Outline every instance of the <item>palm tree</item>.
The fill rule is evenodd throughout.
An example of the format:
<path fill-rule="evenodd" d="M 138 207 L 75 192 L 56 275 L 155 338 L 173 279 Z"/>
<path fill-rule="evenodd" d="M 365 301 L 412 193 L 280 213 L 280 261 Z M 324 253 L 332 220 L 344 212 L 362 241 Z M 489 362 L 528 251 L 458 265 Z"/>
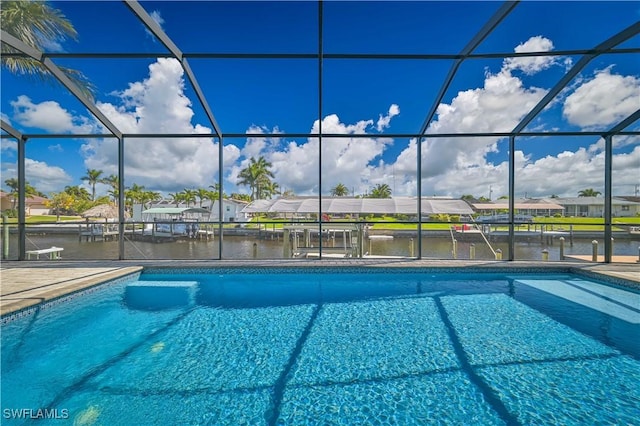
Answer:
<path fill-rule="evenodd" d="M 18 179 L 14 178 L 9 178 L 4 181 L 6 185 L 10 188 L 9 196 L 11 197 L 12 201 L 12 209 L 15 210 L 18 202 L 19 187 L 19 183 Z M 30 197 L 39 193 L 34 187 L 27 182 L 25 182 L 25 198 Z"/>
<path fill-rule="evenodd" d="M 390 198 L 391 196 L 391 191 L 390 187 L 386 184 L 377 184 L 371 191 L 369 195 L 369 198 Z"/>
<path fill-rule="evenodd" d="M 234 193 L 233 192 L 230 196 L 231 199 L 244 201 L 248 202 L 252 201 L 250 195 L 246 194 Z"/>
<path fill-rule="evenodd" d="M 160 194 L 160 193 L 152 191 L 141 191 L 138 196 L 137 199 L 142 205 L 143 209 L 147 209 L 147 203 L 148 203 L 160 200 L 162 198 Z"/>
<path fill-rule="evenodd" d="M 12 210 L 15 210 L 18 199 L 17 194 L 18 196 L 19 190 L 19 182 L 16 178 L 5 179 L 5 183 L 10 190 L 9 195 L 11 197 L 12 203 Z"/>
<path fill-rule="evenodd" d="M 340 183 L 339 182 L 336 186 L 331 189 L 331 195 L 340 197 L 348 195 L 348 189 L 344 184 Z"/>
<path fill-rule="evenodd" d="M 212 185 L 209 185 L 209 188 L 211 188 L 213 193 L 218 194 L 221 192 L 221 185 L 218 183 L 216 183 Z M 222 193 L 223 198 L 226 196 L 224 195 L 226 194 Z M 217 199 L 217 196 L 216 197 Z"/>
<path fill-rule="evenodd" d="M 75 198 L 73 199 L 80 200 L 85 200 L 87 201 L 91 200 L 91 195 L 86 189 L 79 186 L 67 186 L 64 188 L 64 192 Z"/>
<path fill-rule="evenodd" d="M 269 179 L 274 177 L 273 173 L 268 169 L 273 165 L 269 162 L 267 162 L 262 156 L 257 160 L 253 157 L 250 158 L 250 164 L 245 168 L 240 171 L 238 175 L 240 179 L 238 182 L 241 185 L 248 185 L 251 190 L 251 200 L 259 199 L 261 194 L 260 187 L 265 185 L 272 181 Z"/>
<path fill-rule="evenodd" d="M 91 185 L 92 191 L 92 195 L 91 200 L 95 202 L 95 188 L 96 184 L 101 182 L 100 175 L 104 172 L 101 170 L 91 169 L 87 169 L 87 174 L 81 178 L 81 180 L 86 181 Z"/>
<path fill-rule="evenodd" d="M 133 210 L 133 205 L 137 202 L 142 204 L 142 200 L 144 199 L 145 187 L 134 183 L 131 187 L 125 190 L 125 207 L 129 208 L 131 213 Z"/>
<path fill-rule="evenodd" d="M 266 177 L 260 180 L 259 189 L 260 191 L 259 198 L 271 199 L 273 195 L 279 194 L 279 184 L 270 180 Z"/>
<path fill-rule="evenodd" d="M 207 191 L 207 193 L 204 199 L 210 201 L 211 201 L 210 209 L 212 209 L 214 204 L 217 199 L 218 201 L 219 193 L 218 191 Z"/>
<path fill-rule="evenodd" d="M 580 191 L 579 190 L 578 197 L 596 197 L 602 193 L 599 191 L 595 191 L 595 190 L 591 188 L 587 188 L 589 189 L 585 189 Z"/>
<path fill-rule="evenodd" d="M 101 183 L 108 185 L 111 189 L 107 193 L 112 197 L 114 202 L 118 199 L 119 189 L 119 177 L 116 175 L 112 174 L 107 177 L 100 180 L 100 184 Z"/>
<path fill-rule="evenodd" d="M 175 205 L 177 208 L 185 199 L 184 195 L 182 192 L 179 192 L 175 193 L 169 193 L 169 195 L 171 198 L 171 200 Z"/>
<path fill-rule="evenodd" d="M 202 208 L 203 201 L 210 198 L 209 197 L 211 191 L 208 190 L 203 188 L 200 188 L 196 190 L 196 194 L 195 194 L 198 199 L 199 203 L 199 207 Z"/>
<path fill-rule="evenodd" d="M 70 21 L 58 10 L 50 6 L 47 1 L 20 0 L 18 1 L 2 1 L 2 7 L 0 11 L 0 26 L 5 31 L 30 46 L 40 51 L 45 51 L 47 45 L 52 45 L 68 38 L 77 40 L 77 33 Z M 39 78 L 45 81 L 56 81 L 51 74 L 40 62 L 28 57 L 20 57 L 7 55 L 17 51 L 2 43 L 1 51 L 3 55 L 1 60 L 2 66 L 7 68 L 11 73 Z M 59 67 L 89 99 L 93 99 L 93 93 L 95 88 L 81 72 L 73 69 Z"/>
<path fill-rule="evenodd" d="M 195 204 L 196 200 L 197 192 L 196 190 L 188 189 L 185 188 L 182 192 L 184 196 L 183 200 L 185 201 L 187 207 L 189 207 L 191 202 Z"/>

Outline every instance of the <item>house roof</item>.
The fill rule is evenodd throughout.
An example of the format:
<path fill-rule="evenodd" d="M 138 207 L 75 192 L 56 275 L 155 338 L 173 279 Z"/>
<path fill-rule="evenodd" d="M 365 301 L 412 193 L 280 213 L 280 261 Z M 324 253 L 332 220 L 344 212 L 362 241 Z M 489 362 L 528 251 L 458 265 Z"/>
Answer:
<path fill-rule="evenodd" d="M 207 209 L 195 207 L 155 207 L 157 208 L 152 208 L 142 211 L 142 214 L 157 214 L 176 215 L 180 215 L 186 213 L 198 213 L 207 214 L 211 212 Z"/>
<path fill-rule="evenodd" d="M 604 197 L 568 197 L 566 198 L 557 198 L 553 199 L 556 203 L 564 205 L 596 205 L 603 206 L 605 201 Z M 612 197 L 612 205 L 636 205 L 640 204 L 639 202 L 630 201 L 624 198 L 627 197 Z"/>
<path fill-rule="evenodd" d="M 519 203 L 514 203 L 514 208 L 524 210 L 528 209 L 531 210 L 564 210 L 564 207 L 558 204 L 550 203 L 524 202 Z M 478 203 L 471 205 L 477 210 L 509 210 L 509 202 L 504 203 Z"/>
<path fill-rule="evenodd" d="M 323 197 L 321 212 L 329 214 L 358 214 L 362 213 L 373 214 L 417 214 L 417 197 L 367 198 L 335 197 Z M 241 211 L 247 213 L 264 213 L 268 212 L 310 214 L 319 212 L 320 208 L 317 198 L 295 197 L 297 198 L 280 198 L 268 200 L 255 200 Z M 423 198 L 421 204 L 422 214 L 473 214 L 473 211 L 465 201 L 457 199 L 427 199 Z"/>
<path fill-rule="evenodd" d="M 29 205 L 32 204 L 43 204 L 48 201 L 49 201 L 47 198 L 35 195 L 34 196 L 26 197 L 25 200 L 25 204 Z M 0 198 L 6 198 L 13 197 L 13 195 L 9 193 L 3 192 L 5 191 L 0 191 Z"/>

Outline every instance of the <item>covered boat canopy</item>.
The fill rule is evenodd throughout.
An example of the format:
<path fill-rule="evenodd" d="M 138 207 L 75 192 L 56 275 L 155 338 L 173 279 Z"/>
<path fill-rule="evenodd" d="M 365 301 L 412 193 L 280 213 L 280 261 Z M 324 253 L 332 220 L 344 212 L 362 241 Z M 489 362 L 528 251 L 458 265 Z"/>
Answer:
<path fill-rule="evenodd" d="M 418 197 L 367 198 L 331 197 L 322 197 L 322 213 L 331 214 L 398 214 L 417 215 Z M 319 212 L 319 201 L 317 197 L 307 198 L 282 198 L 267 200 L 255 200 L 241 211 L 245 213 L 285 213 L 310 214 Z M 470 206 L 462 200 L 437 198 L 422 198 L 421 205 L 421 215 L 438 214 L 451 214 L 470 215 L 474 213 Z"/>
<path fill-rule="evenodd" d="M 197 218 L 208 217 L 210 213 L 208 209 L 196 207 L 155 207 L 142 211 L 143 218 L 147 219 L 151 218 L 164 219 L 189 218 Z"/>

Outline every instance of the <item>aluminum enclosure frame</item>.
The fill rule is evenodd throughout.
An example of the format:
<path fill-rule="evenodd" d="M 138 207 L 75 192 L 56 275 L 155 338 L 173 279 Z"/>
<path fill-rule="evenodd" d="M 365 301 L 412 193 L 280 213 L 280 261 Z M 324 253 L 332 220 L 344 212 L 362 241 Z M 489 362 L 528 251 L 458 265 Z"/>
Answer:
<path fill-rule="evenodd" d="M 223 182 L 223 141 L 227 138 L 243 138 L 255 136 L 247 133 L 225 133 L 218 123 L 206 95 L 199 86 L 197 77 L 189 65 L 188 58 L 309 59 L 317 60 L 317 77 L 319 134 L 285 133 L 275 135 L 261 134 L 262 137 L 317 137 L 319 141 L 318 183 L 322 184 L 321 140 L 345 136 L 323 133 L 322 124 L 323 102 L 323 64 L 325 59 L 363 59 L 380 60 L 391 59 L 414 60 L 451 59 L 453 63 L 429 109 L 422 125 L 414 134 L 383 134 L 384 137 L 416 138 L 417 142 L 417 194 L 421 195 L 422 169 L 421 148 L 423 140 L 447 137 L 477 137 L 481 136 L 505 138 L 509 140 L 509 260 L 514 260 L 514 232 L 515 164 L 514 151 L 516 138 L 530 136 L 601 136 L 605 141 L 604 195 L 605 201 L 604 228 L 605 262 L 611 262 L 612 248 L 611 238 L 612 166 L 612 139 L 617 136 L 640 135 L 640 131 L 625 130 L 640 119 L 640 109 L 604 131 L 556 132 L 526 132 L 524 128 L 544 110 L 593 59 L 602 54 L 639 54 L 640 48 L 617 49 L 619 45 L 640 33 L 640 21 L 595 46 L 584 46 L 580 49 L 550 52 L 502 53 L 474 53 L 475 49 L 489 36 L 518 5 L 520 1 L 507 1 L 502 5 L 458 54 L 429 54 L 413 55 L 391 54 L 325 54 L 323 50 L 323 1 L 318 1 L 318 52 L 294 54 L 272 53 L 239 53 L 185 52 L 164 32 L 139 2 L 126 0 L 125 5 L 163 45 L 169 52 L 149 53 L 44 53 L 29 46 L 4 31 L 1 32 L 1 41 L 17 51 L 6 56 L 30 57 L 38 61 L 78 99 L 111 134 L 70 135 L 66 134 L 23 134 L 2 119 L 0 126 L 4 132 L 0 137 L 15 139 L 18 143 L 19 216 L 20 260 L 25 259 L 25 199 L 24 195 L 25 177 L 25 144 L 31 139 L 58 138 L 92 138 L 115 137 L 118 141 L 118 176 L 124 176 L 124 139 L 151 137 L 215 137 L 219 143 L 218 162 L 219 182 Z M 105 57 L 122 59 L 170 57 L 179 61 L 214 131 L 208 134 L 124 134 L 104 116 L 93 101 L 87 98 L 54 63 L 54 59 L 75 58 L 101 58 Z M 511 58 L 559 55 L 581 55 L 580 59 L 510 132 L 462 133 L 427 133 L 437 110 L 463 61 L 487 58 Z M 120 213 L 120 234 L 119 259 L 124 259 L 124 240 L 122 236 L 124 221 L 124 181 L 120 179 L 119 197 Z M 422 218 L 418 214 L 418 259 L 422 252 L 421 244 Z M 222 191 L 220 191 L 218 229 L 222 236 Z M 350 138 L 364 138 L 381 135 L 358 134 Z M 420 213 L 422 197 L 418 196 L 416 209 Z M 220 239 L 219 252 L 222 259 L 222 239 Z M 322 205 L 322 194 L 318 194 L 319 205 Z M 319 231 L 324 226 L 319 222 Z"/>

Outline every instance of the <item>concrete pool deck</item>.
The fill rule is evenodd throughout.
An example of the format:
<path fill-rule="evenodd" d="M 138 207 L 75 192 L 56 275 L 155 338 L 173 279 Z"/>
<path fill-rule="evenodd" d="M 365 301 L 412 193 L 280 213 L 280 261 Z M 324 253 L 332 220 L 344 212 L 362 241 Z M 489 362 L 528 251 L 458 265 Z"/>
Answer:
<path fill-rule="evenodd" d="M 604 263 L 597 264 L 580 262 L 469 261 L 399 259 L 386 259 L 364 260 L 360 259 L 322 260 L 241 260 L 190 261 L 180 260 L 128 261 L 63 261 L 59 260 L 31 262 L 19 261 L 4 261 L 0 266 L 0 315 L 8 314 L 86 288 L 114 279 L 135 273 L 150 267 L 199 268 L 232 267 L 320 267 L 361 266 L 372 267 L 459 268 L 462 273 L 467 268 L 482 269 L 500 269 L 511 270 L 537 268 L 553 270 L 564 269 L 584 270 L 600 275 L 623 279 L 637 284 L 640 290 L 640 264 Z"/>

